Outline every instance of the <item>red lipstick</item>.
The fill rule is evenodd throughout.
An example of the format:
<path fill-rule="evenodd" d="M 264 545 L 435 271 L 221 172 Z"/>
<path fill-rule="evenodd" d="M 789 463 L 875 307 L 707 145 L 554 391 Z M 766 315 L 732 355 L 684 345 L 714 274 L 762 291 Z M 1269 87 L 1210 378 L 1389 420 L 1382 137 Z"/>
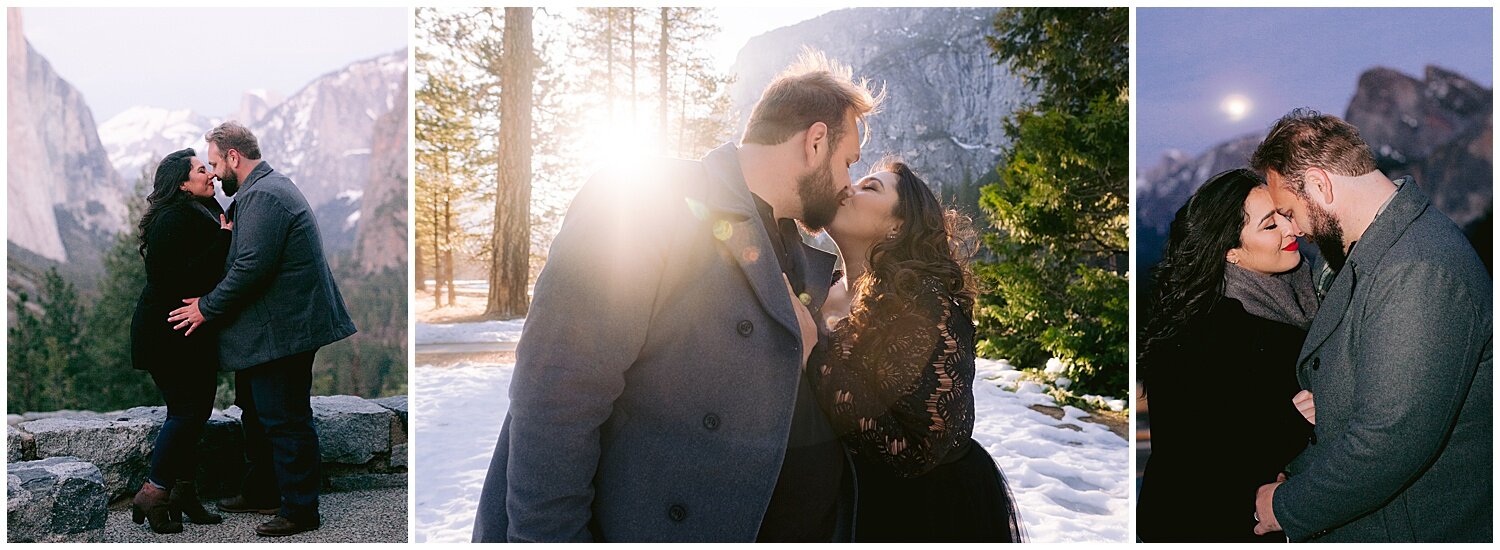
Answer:
<path fill-rule="evenodd" d="M 1283 248 L 1282 250 L 1291 252 L 1292 251 L 1296 251 L 1300 248 L 1297 240 L 1293 240 L 1290 244 Z"/>

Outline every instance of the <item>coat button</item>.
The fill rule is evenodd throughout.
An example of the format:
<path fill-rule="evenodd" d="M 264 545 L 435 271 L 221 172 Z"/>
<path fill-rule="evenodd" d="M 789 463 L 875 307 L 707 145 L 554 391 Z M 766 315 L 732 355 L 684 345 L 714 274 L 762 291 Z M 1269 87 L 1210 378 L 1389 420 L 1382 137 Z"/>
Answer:
<path fill-rule="evenodd" d="M 750 336 L 753 332 L 754 328 L 752 322 L 748 320 L 743 320 L 738 323 L 737 328 L 738 333 L 742 336 Z"/>
<path fill-rule="evenodd" d="M 1318 370 L 1320 367 L 1320 357 L 1314 357 L 1312 361 L 1311 368 L 1313 370 Z"/>
<path fill-rule="evenodd" d="M 1309 440 L 1309 444 L 1312 445 L 1316 445 L 1318 441 L 1316 434 L 1317 433 L 1314 433 L 1310 435 Z"/>
<path fill-rule="evenodd" d="M 685 520 L 687 516 L 687 511 L 685 507 L 679 504 L 674 504 L 669 507 L 668 514 L 669 519 L 675 522 L 681 522 Z"/>
<path fill-rule="evenodd" d="M 702 423 L 705 428 L 709 430 L 716 430 L 720 425 L 720 418 L 714 414 L 710 413 L 703 416 Z"/>

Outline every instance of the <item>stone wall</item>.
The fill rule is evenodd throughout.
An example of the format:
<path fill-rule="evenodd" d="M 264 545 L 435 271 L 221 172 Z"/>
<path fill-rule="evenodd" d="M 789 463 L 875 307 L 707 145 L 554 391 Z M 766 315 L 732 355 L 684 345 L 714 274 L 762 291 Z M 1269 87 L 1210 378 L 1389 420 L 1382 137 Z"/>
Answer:
<path fill-rule="evenodd" d="M 64 540 L 88 541 L 103 524 L 104 510 L 109 502 L 127 499 L 146 481 L 153 442 L 166 417 L 165 407 L 139 407 L 116 412 L 60 411 L 8 416 L 7 440 L 9 540 L 13 542 Z M 325 490 L 352 490 L 406 485 L 408 404 L 405 396 L 368 400 L 352 396 L 318 396 L 312 398 L 321 455 Z M 204 497 L 223 497 L 237 494 L 245 468 L 239 408 L 213 413 L 198 446 L 198 485 Z"/>

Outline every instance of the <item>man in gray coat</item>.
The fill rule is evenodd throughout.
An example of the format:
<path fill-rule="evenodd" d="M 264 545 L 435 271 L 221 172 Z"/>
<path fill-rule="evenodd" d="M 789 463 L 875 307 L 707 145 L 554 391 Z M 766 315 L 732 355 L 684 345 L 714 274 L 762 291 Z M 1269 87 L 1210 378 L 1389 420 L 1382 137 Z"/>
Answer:
<path fill-rule="evenodd" d="M 833 256 L 802 244 L 793 218 L 814 230 L 829 222 L 849 187 L 848 167 L 860 158 L 858 121 L 874 110 L 880 99 L 850 77 L 849 71 L 814 54 L 772 81 L 753 111 L 740 144 L 724 144 L 699 161 L 661 160 L 613 166 L 592 179 L 576 197 L 540 274 L 518 349 L 509 410 L 496 446 L 475 519 L 474 541 L 825 541 L 848 538 L 852 530 L 852 479 L 846 456 L 810 392 L 802 368 L 816 338 L 811 319 L 792 304 L 795 298 L 816 312 L 832 283 Z"/>
<path fill-rule="evenodd" d="M 1354 127 L 1335 117 L 1298 109 L 1280 120 L 1254 154 L 1252 165 L 1266 174 L 1276 205 L 1316 242 L 1335 275 L 1305 340 L 1296 368 L 1303 388 L 1311 391 L 1316 402 L 1315 430 L 1307 448 L 1288 468 L 1289 479 L 1261 487 L 1256 497 L 1257 534 L 1281 530 L 1293 541 L 1343 542 L 1490 541 L 1492 537 L 1492 292 L 1491 277 L 1454 223 L 1434 207 L 1410 177 L 1393 182 L 1376 168 L 1373 156 Z"/>
<path fill-rule="evenodd" d="M 291 180 L 261 160 L 257 139 L 248 129 L 234 122 L 225 122 L 206 134 L 209 161 L 226 194 L 235 198 L 227 214 L 233 225 L 225 278 L 210 293 L 173 312 L 170 320 L 190 333 L 204 321 L 220 325 L 220 356 L 222 369 L 235 372 L 236 403 L 241 409 L 248 467 L 241 495 L 218 503 L 224 512 L 258 512 L 277 516 L 255 528 L 260 536 L 283 536 L 316 529 L 320 524 L 318 505 L 321 460 L 310 401 L 313 360 L 318 348 L 352 335 L 356 331 L 324 256 L 320 234 L 311 208 Z"/>

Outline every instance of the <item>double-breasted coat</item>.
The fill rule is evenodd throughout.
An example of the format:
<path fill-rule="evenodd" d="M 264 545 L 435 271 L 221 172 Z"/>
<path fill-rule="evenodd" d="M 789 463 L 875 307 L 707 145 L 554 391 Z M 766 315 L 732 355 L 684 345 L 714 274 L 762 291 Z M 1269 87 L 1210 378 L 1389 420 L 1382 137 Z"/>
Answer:
<path fill-rule="evenodd" d="M 247 175 L 228 212 L 234 225 L 227 258 L 225 278 L 199 301 L 204 319 L 220 332 L 220 357 L 223 370 L 236 371 L 316 349 L 351 335 L 356 331 L 327 262 L 314 213 L 302 194 L 289 178 L 262 161 Z"/>
<path fill-rule="evenodd" d="M 475 522 L 475 541 L 754 541 L 777 480 L 786 451 L 802 361 L 798 325 L 778 261 L 739 169 L 737 147 L 728 143 L 698 161 L 666 160 L 637 167 L 618 166 L 592 179 L 575 198 L 535 286 L 533 301 L 518 347 L 509 408 L 486 479 Z M 835 257 L 799 243 L 790 248 L 815 312 L 825 299 Z M 852 508 L 852 493 L 842 501 Z"/>
<path fill-rule="evenodd" d="M 1300 384 L 1314 393 L 1318 419 L 1309 445 L 1290 465 L 1291 478 L 1274 492 L 1273 507 L 1278 521 L 1292 541 L 1489 541 L 1492 537 L 1492 279 L 1457 226 L 1433 206 L 1417 185 L 1407 180 L 1356 243 L 1322 303 L 1296 363 Z"/>

